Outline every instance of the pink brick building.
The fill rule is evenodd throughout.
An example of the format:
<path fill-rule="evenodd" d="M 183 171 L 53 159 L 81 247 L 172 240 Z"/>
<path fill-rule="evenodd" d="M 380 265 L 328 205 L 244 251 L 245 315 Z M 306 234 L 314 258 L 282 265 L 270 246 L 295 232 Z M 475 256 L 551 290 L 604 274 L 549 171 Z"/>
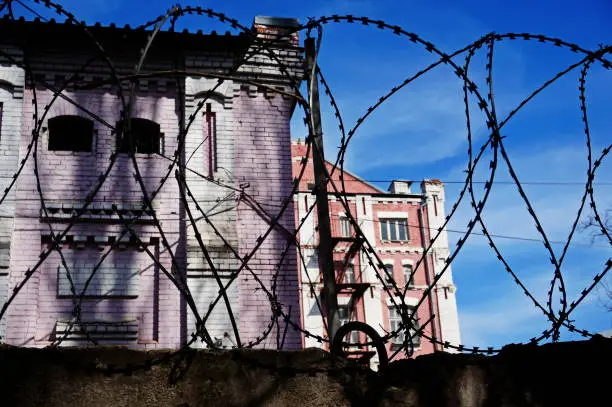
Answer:
<path fill-rule="evenodd" d="M 296 102 L 253 82 L 291 93 L 291 84 L 301 82 L 301 54 L 295 35 L 284 36 L 297 20 L 256 17 L 254 25 L 262 38 L 285 36 L 265 51 L 249 36 L 160 32 L 145 58 L 140 77 L 135 81 L 134 98 L 130 99 L 130 81 L 114 82 L 112 73 L 122 76 L 133 74 L 149 31 L 97 26 L 88 28 L 97 44 L 79 27 L 68 24 L 0 20 L 0 149 L 5 157 L 0 166 L 1 189 L 10 188 L 0 211 L 0 308 L 17 288 L 18 292 L 0 320 L 0 341 L 14 345 L 43 347 L 62 339 L 64 345 L 93 343 L 118 344 L 144 349 L 175 348 L 191 340 L 197 322 L 191 307 L 197 308 L 215 345 L 231 347 L 238 344 L 237 329 L 242 345 L 294 348 L 303 346 L 300 336 L 276 314 L 264 290 L 274 291 L 285 312 L 299 309 L 295 251 L 281 257 L 287 243 L 286 231 L 276 227 L 264 238 L 275 210 L 263 212 L 250 203 L 263 202 L 277 209 L 292 191 L 289 122 Z M 188 207 L 196 222 L 191 224 L 175 174 L 178 164 L 186 166 L 185 179 L 195 202 L 188 198 Z M 133 145 L 126 139 L 121 113 L 130 110 Z M 294 230 L 292 201 L 280 220 L 287 231 Z M 219 285 L 227 286 L 227 298 L 237 325 L 232 326 L 224 298 L 218 301 Z M 198 242 L 199 236 L 221 278 L 218 282 Z M 194 299 L 187 302 L 168 275 Z M 82 320 L 70 330 L 78 303 Z M 231 74 L 240 79 L 219 81 L 216 76 Z M 242 259 L 247 258 L 250 269 L 238 272 Z M 181 129 L 187 127 L 183 145 L 179 144 Z M 153 206 L 145 206 L 143 187 Z M 15 185 L 10 184 L 25 159 Z M 56 250 L 52 235 L 61 236 Z M 129 156 L 133 147 L 137 168 Z M 279 70 L 277 58 L 288 68 Z M 206 346 L 198 339 L 191 346 Z M 130 107 L 122 105 L 121 92 Z"/>
<path fill-rule="evenodd" d="M 432 235 L 444 223 L 444 188 L 439 180 L 424 180 L 419 192 L 412 191 L 410 182 L 398 180 L 391 183 L 388 191 L 382 191 L 346 171 L 344 175 L 348 204 L 353 217 L 400 289 L 408 287 L 404 300 L 408 308 L 417 305 L 426 287 L 430 285 L 435 275 L 443 269 L 448 252 L 448 239 L 444 230 L 423 263 L 416 268 L 417 263 Z M 352 320 L 362 321 L 377 329 L 381 336 L 397 328 L 401 320 L 384 286 L 389 282 L 377 279 L 374 271 L 367 260 L 363 248 L 355 238 L 356 234 L 346 216 L 346 209 L 335 196 L 332 186 L 328 185 L 330 213 L 340 317 L 343 323 Z M 300 247 L 305 262 L 299 262 L 300 296 L 302 303 L 302 322 L 305 329 L 321 336 L 325 335 L 322 317 L 315 302 L 323 289 L 317 254 L 316 211 L 308 215 L 308 211 L 316 201 L 312 189 L 315 185 L 311 153 L 304 175 L 299 184 L 299 193 L 294 196 L 296 226 L 305 221 L 299 233 Z M 417 309 L 418 321 L 428 321 L 433 313 L 436 317 L 424 327 L 423 332 L 443 342 L 460 343 L 455 291 L 451 271 L 447 270 L 432 292 Z M 294 176 L 298 175 L 308 148 L 302 141 L 293 141 L 292 146 L 292 157 Z M 414 338 L 415 355 L 430 353 L 441 348 L 424 339 Z M 304 347 L 323 346 L 314 338 L 303 335 Z M 386 345 L 390 355 L 403 340 L 401 335 Z M 363 342 L 367 339 L 355 332 L 344 341 Z M 340 189 L 339 170 L 331 176 Z M 372 364 L 377 365 L 377 357 L 373 355 Z M 327 163 L 328 171 L 333 166 Z"/>

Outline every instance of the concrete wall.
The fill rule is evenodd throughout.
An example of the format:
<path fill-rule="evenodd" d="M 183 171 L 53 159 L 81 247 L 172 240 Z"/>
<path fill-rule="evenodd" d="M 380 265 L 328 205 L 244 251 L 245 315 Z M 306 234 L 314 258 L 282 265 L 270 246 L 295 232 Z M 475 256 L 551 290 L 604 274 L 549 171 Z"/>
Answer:
<path fill-rule="evenodd" d="M 345 359 L 337 359 L 320 350 L 312 349 L 298 352 L 254 351 L 229 351 L 224 353 L 190 350 L 175 355 L 159 352 L 143 352 L 109 348 L 82 350 L 46 350 L 0 347 L 0 381 L 3 405 L 29 407 L 44 405 L 48 407 L 81 406 L 190 406 L 364 406 L 459 407 L 512 406 L 530 407 L 607 405 L 609 381 L 606 361 L 612 358 L 612 339 L 599 338 L 583 342 L 551 344 L 543 346 L 516 346 L 505 348 L 500 354 L 493 357 L 439 353 L 393 362 L 382 376 Z"/>

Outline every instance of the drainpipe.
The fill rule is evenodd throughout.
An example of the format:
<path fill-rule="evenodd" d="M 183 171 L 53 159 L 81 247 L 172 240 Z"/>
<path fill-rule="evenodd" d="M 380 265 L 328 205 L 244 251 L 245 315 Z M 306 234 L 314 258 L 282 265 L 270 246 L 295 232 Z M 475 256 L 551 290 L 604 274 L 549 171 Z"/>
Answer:
<path fill-rule="evenodd" d="M 440 316 L 437 312 L 437 304 L 434 300 L 433 294 L 434 290 L 433 289 L 428 293 L 429 301 L 429 309 L 430 315 L 435 315 L 431 322 L 432 326 L 432 332 L 434 336 L 437 340 L 443 340 L 439 334 L 438 325 L 436 322 Z M 424 217 L 423 214 L 423 208 L 427 206 L 426 197 L 425 197 L 419 208 L 419 212 L 420 232 L 421 236 L 422 246 L 425 247 L 426 238 Z M 425 258 L 424 264 L 425 264 L 426 283 L 428 287 L 430 287 L 432 278 L 430 271 L 429 259 Z M 439 345 L 434 342 L 434 351 L 439 350 Z"/>

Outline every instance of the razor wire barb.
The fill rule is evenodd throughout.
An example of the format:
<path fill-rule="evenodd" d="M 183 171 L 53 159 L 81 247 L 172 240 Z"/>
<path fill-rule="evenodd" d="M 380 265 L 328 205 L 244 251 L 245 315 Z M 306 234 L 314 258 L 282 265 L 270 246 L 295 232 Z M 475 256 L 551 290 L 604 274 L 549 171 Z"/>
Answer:
<path fill-rule="evenodd" d="M 562 327 L 587 337 L 594 334 L 576 326 L 570 316 L 598 285 L 612 267 L 612 260 L 608 259 L 576 298 L 569 300 L 563 271 L 563 263 L 586 205 L 593 211 L 595 224 L 612 247 L 612 238 L 597 207 L 594 192 L 596 174 L 612 148 L 612 143 L 597 155 L 592 149 L 586 97 L 587 76 L 592 66 L 599 65 L 608 71 L 612 68 L 609 58 L 612 46 L 601 46 L 595 50 L 589 50 L 557 38 L 527 33 L 490 33 L 451 53 L 446 53 L 417 34 L 379 20 L 349 15 L 334 15 L 308 19 L 307 23 L 289 30 L 291 34 L 303 32 L 306 37 L 315 37 L 317 49 L 325 46 L 322 35 L 324 26 L 332 24 L 355 24 L 405 39 L 408 43 L 436 57 L 435 61 L 412 74 L 378 98 L 349 129 L 318 60 L 312 72 L 321 85 L 337 121 L 340 143 L 337 155 L 322 184 L 314 187 L 327 189 L 340 203 L 356 237 L 364 242 L 359 252 L 387 294 L 401 321 L 397 329 L 387 332 L 374 342 L 360 342 L 359 346 L 376 346 L 403 337 L 403 343 L 389 359 L 403 353 L 409 357 L 414 353 L 413 338 L 418 336 L 443 348 L 463 352 L 492 354 L 500 350 L 493 347 L 483 348 L 445 341 L 425 332 L 425 327 L 437 316 L 432 314 L 426 322 L 417 326 L 417 313 L 461 251 L 476 227 L 480 228 L 494 254 L 513 281 L 549 322 L 548 329 L 524 342 L 538 343 L 546 339 L 558 340 Z M 63 254 L 63 243 L 68 233 L 82 217 L 108 179 L 117 161 L 117 152 L 112 153 L 107 167 L 63 229 L 57 230 L 47 221 L 50 242 L 35 264 L 26 270 L 0 309 L 0 322 L 16 298 L 53 252 L 57 253 L 67 276 L 73 305 L 72 315 L 67 330 L 49 346 L 59 346 L 76 327 L 83 327 L 82 308 L 88 288 L 105 259 L 114 252 L 124 237 L 133 240 L 178 291 L 195 319 L 195 325 L 184 347 L 202 340 L 210 349 L 220 349 L 207 329 L 212 312 L 222 303 L 231 325 L 236 347 L 262 346 L 276 327 L 276 348 L 282 348 L 288 327 L 321 343 L 329 342 L 327 335 L 309 331 L 301 324 L 299 313 L 280 301 L 276 288 L 286 258 L 294 250 L 302 268 L 306 269 L 306 258 L 298 235 L 317 204 L 312 205 L 294 228 L 283 225 L 282 219 L 293 210 L 293 201 L 315 147 L 310 136 L 306 140 L 306 153 L 293 180 L 290 193 L 273 209 L 233 182 L 202 174 L 189 167 L 190 158 L 205 144 L 200 143 L 186 161 L 182 154 L 188 132 L 214 92 L 227 81 L 252 85 L 294 100 L 303 112 L 308 134 L 313 135 L 311 112 L 307 97 L 301 94 L 300 85 L 275 49 L 276 40 L 262 40 L 255 31 L 222 13 L 203 7 L 175 6 L 162 15 L 133 29 L 148 33 L 137 58 L 138 62 L 129 75 L 121 74 L 108 53 L 87 25 L 57 3 L 47 0 L 34 0 L 32 4 L 17 0 L 3 0 L 0 4 L 3 20 L 15 20 L 14 10 L 19 6 L 41 18 L 34 6 L 56 14 L 81 30 L 90 41 L 95 55 L 58 86 L 36 76 L 28 58 L 28 43 L 21 44 L 24 57 L 21 61 L 0 49 L 0 57 L 25 71 L 27 87 L 31 92 L 34 112 L 32 136 L 15 173 L 0 197 L 0 205 L 5 203 L 29 160 L 33 161 L 37 192 L 42 214 L 49 219 L 49 210 L 38 168 L 42 126 L 56 100 L 61 99 L 77 107 L 87 116 L 114 132 L 119 129 L 64 93 L 70 85 L 77 90 L 93 90 L 108 85 L 116 88 L 121 107 L 121 120 L 128 145 L 135 146 L 130 130 L 138 81 L 147 78 L 174 78 L 182 114 L 179 118 L 176 150 L 170 155 L 159 153 L 169 164 L 157 187 L 148 191 L 133 147 L 127 151 L 142 198 L 142 212 L 128 219 L 113 205 L 112 209 L 119 217 L 123 230 L 104 252 L 79 292 L 74 281 L 74 273 Z M 423 291 L 411 313 L 405 302 L 408 286 L 399 287 L 352 213 L 347 195 L 344 165 L 350 143 L 366 120 L 396 94 L 433 70 L 448 68 L 462 84 L 468 156 L 465 180 L 442 225 L 436 230 L 425 229 L 422 254 L 412 269 L 417 272 L 465 199 L 474 211 L 465 231 L 447 257 L 443 268 Z M 578 93 L 580 114 L 584 129 L 588 168 L 580 205 L 560 255 L 556 253 L 516 172 L 500 131 L 524 107 L 555 82 L 578 69 L 580 73 Z M 513 269 L 489 231 L 482 215 L 491 195 L 500 163 L 505 166 L 540 236 L 553 268 L 546 303 L 540 303 Z M 195 15 L 228 25 L 250 41 L 249 51 L 222 74 L 181 68 L 176 55 L 173 69 L 141 72 L 152 46 L 165 25 L 174 33 L 177 21 L 188 15 Z M 504 118 L 498 117 L 493 81 L 496 43 L 518 40 L 530 41 L 567 50 L 578 55 L 580 59 L 552 76 L 522 101 Z M 192 295 L 180 262 L 175 256 L 153 204 L 165 184 L 176 181 L 180 203 L 185 208 L 187 228 L 192 228 L 200 251 L 218 286 L 216 297 L 202 315 Z M 243 256 L 195 196 L 189 184 L 187 174 L 228 191 L 217 207 L 230 202 L 247 206 L 260 215 L 269 225 Z M 270 307 L 269 323 L 256 338 L 243 341 L 227 292 L 244 273 L 253 279 Z M 272 283 L 269 288 L 249 263 L 274 230 L 286 236 L 286 244 L 272 270 Z M 258 56 L 268 57 L 291 87 L 289 92 L 240 75 L 239 68 Z M 219 274 L 219 267 L 200 234 L 197 223 L 201 218 L 238 264 L 224 281 Z M 134 226 L 146 213 L 151 216 L 163 249 L 170 255 L 171 268 L 166 267 L 141 238 Z M 217 81 L 186 118 L 183 81 L 188 76 Z M 470 101 L 474 101 L 485 120 L 489 134 L 480 146 L 474 145 Z M 482 49 L 486 55 L 486 88 L 480 89 L 469 72 L 473 57 Z M 110 74 L 83 84 L 79 76 L 92 62 L 102 60 Z M 474 172 L 488 164 L 488 175 L 480 199 L 476 195 Z M 304 272 L 320 315 L 324 315 L 316 287 L 309 274 Z M 37 89 L 43 89 L 53 96 L 42 107 L 37 96 Z M 553 303 L 554 291 L 560 292 L 558 306 Z M 83 328 L 89 342 L 96 343 Z M 327 329 L 326 320 L 322 318 L 323 331 Z"/>

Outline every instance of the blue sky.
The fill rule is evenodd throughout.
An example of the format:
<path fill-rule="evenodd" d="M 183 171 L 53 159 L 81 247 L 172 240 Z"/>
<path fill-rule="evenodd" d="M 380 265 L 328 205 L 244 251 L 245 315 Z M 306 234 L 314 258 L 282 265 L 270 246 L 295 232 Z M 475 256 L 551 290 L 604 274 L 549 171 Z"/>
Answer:
<path fill-rule="evenodd" d="M 178 2 L 183 5 L 208 6 L 250 25 L 254 15 L 269 15 L 299 18 L 303 22 L 309 17 L 336 14 L 364 15 L 404 27 L 450 53 L 490 32 L 525 32 L 547 34 L 594 50 L 600 44 L 612 43 L 612 28 L 609 23 L 612 7 L 610 1 L 522 1 L 502 2 L 480 1 L 403 1 L 331 0 L 302 2 L 268 1 Z M 439 178 L 446 182 L 448 211 L 465 176 L 467 146 L 461 84 L 448 68 L 440 67 L 405 89 L 372 115 L 357 133 L 347 155 L 347 168 L 368 180 Z M 406 40 L 372 27 L 345 25 L 326 25 L 319 63 L 341 107 L 347 128 L 390 88 L 433 61 L 429 53 Z M 513 164 L 522 181 L 579 182 L 585 181 L 586 151 L 578 101 L 578 72 L 571 73 L 535 99 L 501 131 Z M 482 237 L 472 235 L 453 265 L 463 342 L 470 346 L 495 346 L 529 339 L 546 328 L 546 321 L 511 280 Z M 503 117 L 537 86 L 581 57 L 569 51 L 534 42 L 506 41 L 495 47 L 494 84 L 498 117 Z M 525 185 L 526 191 L 551 240 L 564 242 L 579 204 L 581 185 Z M 136 25 L 160 15 L 177 1 L 70 0 L 62 3 L 84 21 Z M 515 186 L 497 183 L 483 216 L 492 234 L 540 239 Z M 497 238 L 502 253 L 539 300 L 545 298 L 553 271 L 542 243 Z M 563 267 L 571 302 L 612 254 L 605 241 L 592 241 L 589 235 L 581 232 L 573 240 L 581 244 L 571 246 Z M 588 76 L 587 95 L 595 154 L 612 141 L 612 116 L 610 112 L 612 74 L 596 66 Z M 604 310 L 596 293 L 573 314 L 578 326 L 595 332 L 612 328 L 612 314 Z M 323 115 L 327 157 L 335 155 L 339 139 L 331 111 L 323 98 Z M 191 17 L 179 23 L 191 30 L 227 30 L 208 19 Z M 449 228 L 464 231 L 472 213 L 467 202 L 461 205 Z M 600 208 L 612 207 L 612 185 L 598 185 L 595 195 Z M 484 89 L 484 52 L 476 55 L 471 70 L 480 89 Z M 487 136 L 485 123 L 476 110 L 472 118 L 475 142 L 479 146 Z M 598 182 L 612 182 L 610 159 L 600 167 Z M 303 137 L 306 133 L 298 113 L 292 124 L 293 137 Z M 500 164 L 496 180 L 510 181 L 506 167 Z M 485 179 L 486 171 L 478 169 L 476 179 Z M 461 236 L 450 232 L 451 245 Z M 554 249 L 559 252 L 563 245 L 555 244 Z"/>

